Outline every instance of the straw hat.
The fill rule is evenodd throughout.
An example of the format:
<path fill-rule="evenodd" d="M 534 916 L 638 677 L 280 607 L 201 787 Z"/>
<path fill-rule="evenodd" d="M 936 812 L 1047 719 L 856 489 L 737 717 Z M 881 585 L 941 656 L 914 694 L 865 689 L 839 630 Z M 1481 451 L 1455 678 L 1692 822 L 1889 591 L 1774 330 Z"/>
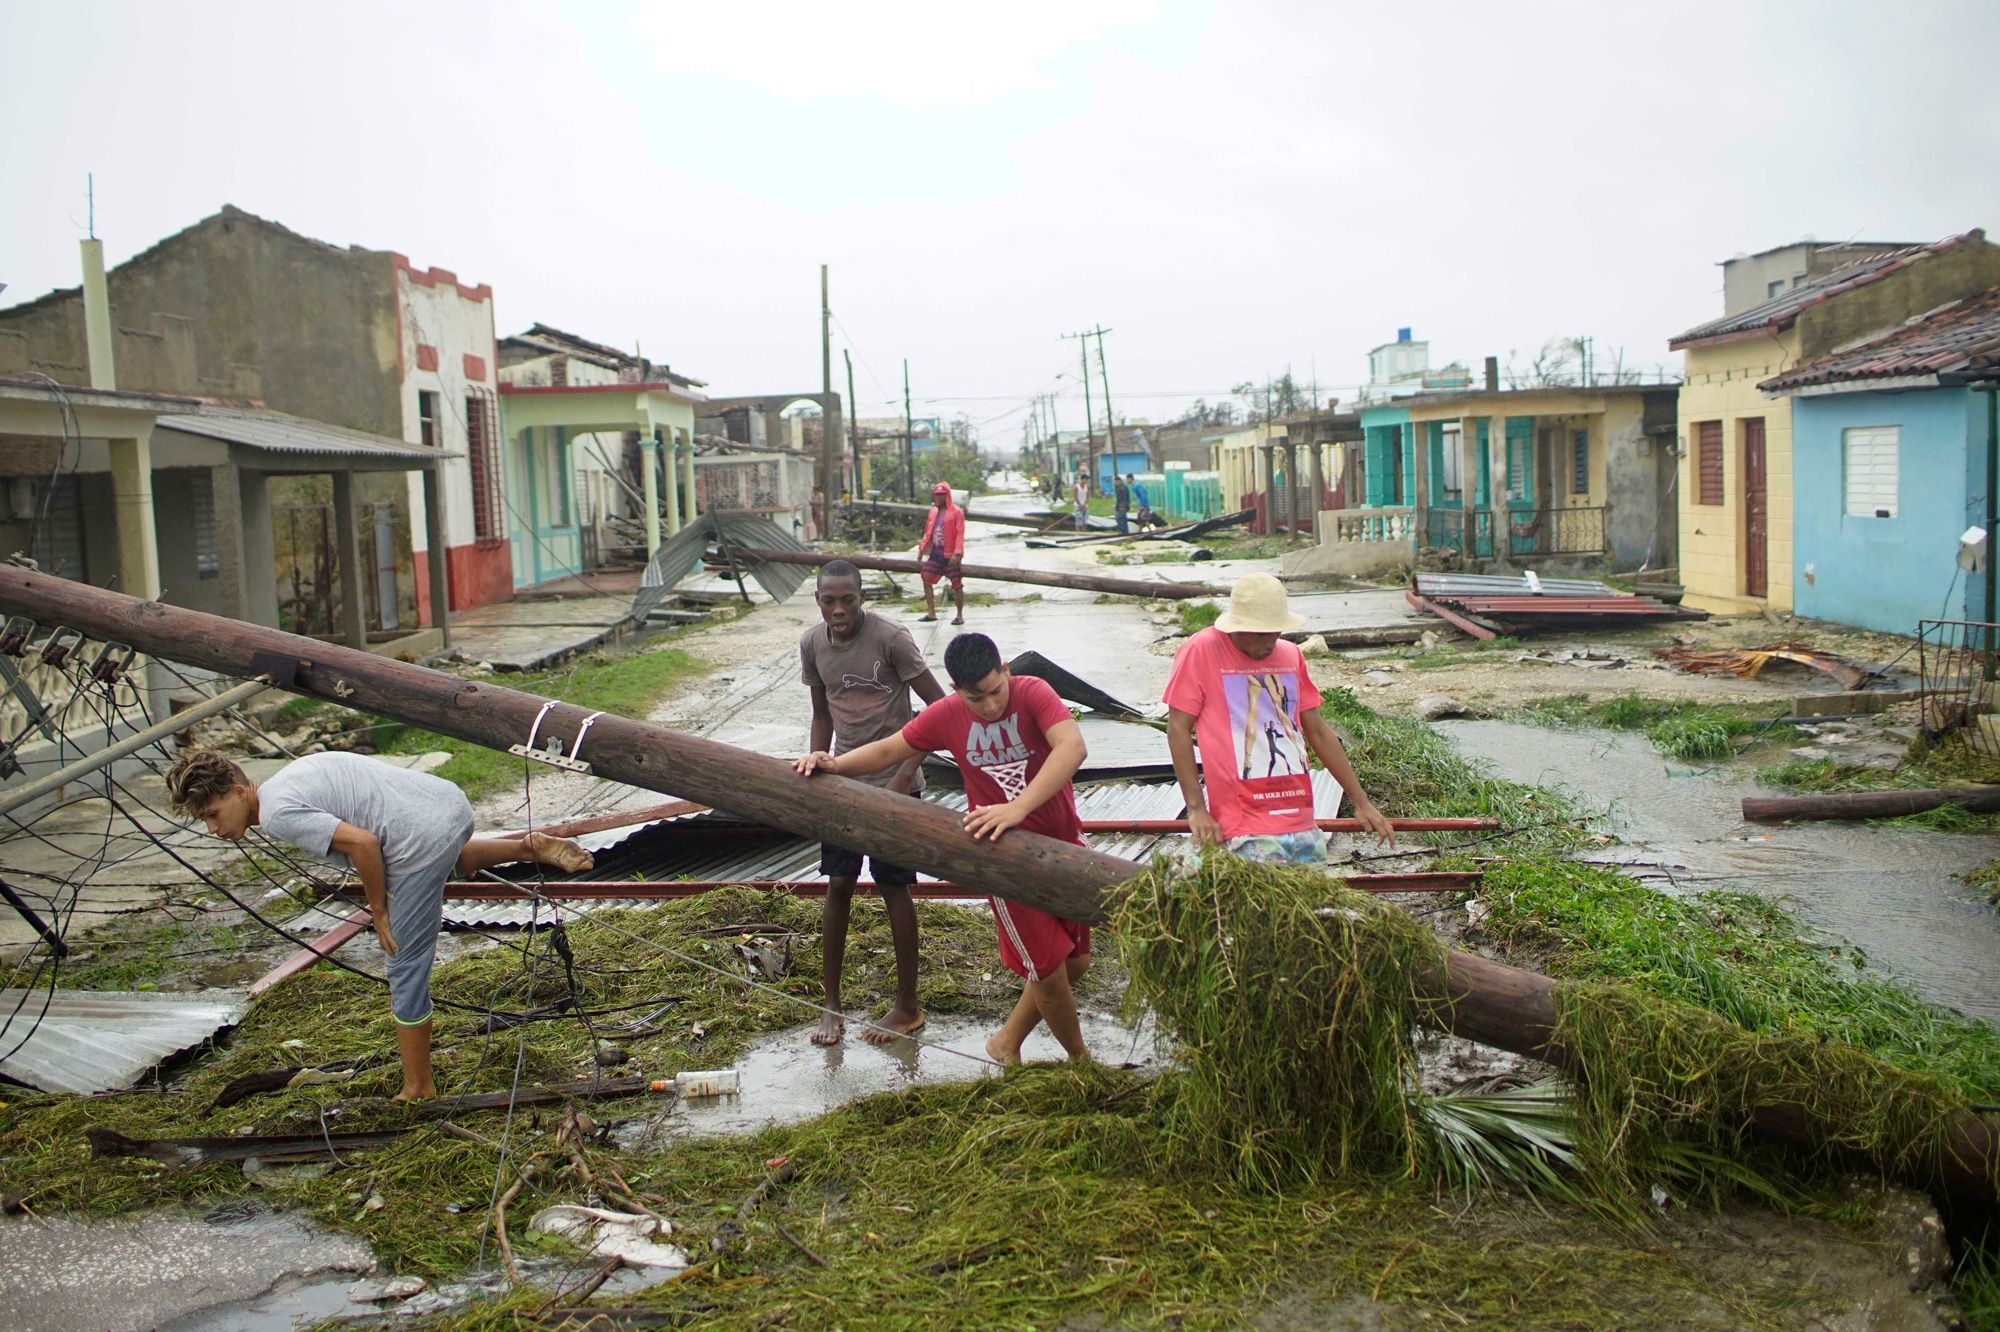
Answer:
<path fill-rule="evenodd" d="M 1216 620 L 1215 627 L 1225 633 L 1261 633 L 1282 632 L 1298 628 L 1305 622 L 1305 616 L 1288 611 L 1286 591 L 1282 582 L 1268 573 L 1249 573 L 1238 579 L 1232 587 L 1229 606 Z"/>

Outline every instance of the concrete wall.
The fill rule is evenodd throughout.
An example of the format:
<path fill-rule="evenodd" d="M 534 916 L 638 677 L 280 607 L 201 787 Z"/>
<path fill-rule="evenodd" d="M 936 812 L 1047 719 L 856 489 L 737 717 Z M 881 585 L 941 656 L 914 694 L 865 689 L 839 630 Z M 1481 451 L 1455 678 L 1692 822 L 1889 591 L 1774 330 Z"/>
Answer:
<path fill-rule="evenodd" d="M 1913 635 L 1922 618 L 1978 618 L 1984 585 L 1981 577 L 1959 574 L 1955 563 L 1960 533 L 1984 521 L 1985 422 L 1983 397 L 1960 387 L 1893 393 L 1854 393 L 1798 398 L 1792 403 L 1797 567 L 1794 606 L 1799 613 L 1884 632 Z M 1845 511 L 1843 431 L 1858 426 L 1896 426 L 1899 430 L 1897 514 L 1889 518 L 1850 516 Z"/>
<path fill-rule="evenodd" d="M 217 561 L 212 572 L 204 574 L 199 567 L 196 522 L 197 490 L 212 517 L 217 515 L 210 468 L 177 467 L 166 469 L 155 468 L 152 475 L 156 512 L 162 517 L 157 526 L 157 543 L 162 602 L 217 615 L 229 613 L 219 552 L 219 539 L 212 524 L 211 537 L 216 543 Z"/>
<path fill-rule="evenodd" d="M 398 372 L 392 255 L 319 243 L 229 206 L 111 270 L 108 285 L 117 342 L 118 388 L 260 398 L 272 408 L 351 428 L 398 436 L 403 428 L 395 390 Z M 80 288 L 56 293 L 0 313 L 0 329 L 25 335 L 30 365 L 69 383 L 88 383 Z"/>
<path fill-rule="evenodd" d="M 1755 385 L 1799 361 L 1797 330 L 1788 331 L 1687 349 L 1678 406 L 1677 445 L 1681 455 L 1677 471 L 1680 572 L 1690 606 L 1723 613 L 1793 608 L 1793 465 L 1791 401 L 1764 397 Z M 1768 499 L 1767 599 L 1753 599 L 1745 594 L 1743 555 L 1745 544 L 1742 462 L 1742 421 L 1761 417 L 1765 423 Z M 1699 422 L 1721 421 L 1724 445 L 1723 504 L 1699 504 L 1696 447 Z"/>
<path fill-rule="evenodd" d="M 421 392 L 436 392 L 439 404 L 435 442 L 446 452 L 461 455 L 443 463 L 440 475 L 452 610 L 511 599 L 514 585 L 512 556 L 506 532 L 510 513 L 518 506 L 502 485 L 503 509 L 497 534 L 481 541 L 475 527 L 468 425 L 468 395 L 474 388 L 495 394 L 491 423 L 499 431 L 497 344 L 491 288 L 464 286 L 447 270 L 416 270 L 399 256 L 393 256 L 400 350 L 399 420 L 391 433 L 411 442 L 422 441 Z M 398 478 L 411 522 L 410 584 L 420 613 L 428 622 L 428 552 L 427 522 L 421 474 L 413 472 Z"/>

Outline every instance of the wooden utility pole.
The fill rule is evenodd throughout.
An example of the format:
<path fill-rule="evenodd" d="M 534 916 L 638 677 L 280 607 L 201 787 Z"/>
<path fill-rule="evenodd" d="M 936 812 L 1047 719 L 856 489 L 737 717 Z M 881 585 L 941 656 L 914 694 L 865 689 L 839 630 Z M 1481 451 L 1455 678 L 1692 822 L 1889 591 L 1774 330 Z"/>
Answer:
<path fill-rule="evenodd" d="M 863 448 L 859 430 L 858 400 L 855 395 L 851 352 L 844 347 L 843 354 L 845 364 L 847 385 L 847 404 L 852 457 L 852 480 L 849 500 L 859 500 L 862 494 L 863 478 Z"/>
<path fill-rule="evenodd" d="M 242 622 L 139 599 L 20 568 L 0 565 L 0 612 L 76 629 L 84 635 L 236 678 L 264 674 L 274 657 L 298 663 L 292 691 L 495 749 L 560 740 L 564 757 L 587 764 L 591 775 L 697 801 L 810 838 L 924 870 L 942 879 L 1090 924 L 1107 924 L 1133 863 L 1101 852 L 1016 829 L 992 843 L 972 839 L 955 811 L 842 777 L 799 778 L 787 761 L 589 709 Z M 1424 1021 L 1456 1035 L 1569 1068 L 1572 1053 L 1556 1039 L 1560 1018 L 1554 982 L 1535 973 L 1477 955 L 1450 952 L 1406 978 Z M 1989 1207 L 2000 1199 L 2000 1123 L 1963 1109 L 1949 1115 L 1934 1159 L 1904 1160 L 1904 1142 L 1886 1143 L 1872 1160 L 1888 1174 Z M 1824 1148 L 1851 1128 L 1836 1101 L 1817 1106 L 1790 1099 L 1756 1104 L 1749 1123 L 1760 1132 Z M 1689 1023 L 1727 1021 L 1708 1011 L 1687 1007 Z"/>
<path fill-rule="evenodd" d="M 1045 586 L 1160 599 L 1179 600 L 1226 595 L 1226 590 L 1206 585 L 1175 582 L 1159 582 L 1089 573 L 1060 572 L 1016 567 L 962 564 L 961 574 L 967 578 Z M 842 558 L 859 568 L 895 573 L 920 574 L 923 568 L 921 560 L 856 554 L 838 555 L 812 551 L 780 550 L 764 548 L 737 548 L 735 553 L 748 560 L 816 567 Z"/>
<path fill-rule="evenodd" d="M 905 429 L 903 434 L 902 445 L 906 498 L 913 502 L 917 499 L 914 478 L 912 424 L 910 386 L 908 362 L 906 357 L 903 361 L 903 382 L 905 397 Z"/>
<path fill-rule="evenodd" d="M 828 266 L 822 263 L 820 270 L 822 321 L 822 430 L 820 476 L 821 505 L 817 519 L 822 540 L 831 534 L 840 459 L 840 450 L 835 423 L 837 412 L 831 378 L 830 308 Z"/>
<path fill-rule="evenodd" d="M 1094 424 L 1092 418 L 1091 391 L 1088 364 L 1088 339 L 1092 334 L 1088 331 L 1061 336 L 1066 339 L 1073 338 L 1079 340 L 1080 369 L 1085 398 L 1086 418 L 1086 429 L 1085 472 L 1093 495 L 1096 489 Z"/>
<path fill-rule="evenodd" d="M 1118 468 L 1118 453 L 1115 436 L 1116 424 L 1108 382 L 1108 372 L 1104 353 L 1103 336 L 1111 331 L 1100 326 L 1092 331 L 1097 338 L 1100 373 L 1107 425 L 1107 446 L 1112 459 L 1112 467 L 1115 475 Z"/>

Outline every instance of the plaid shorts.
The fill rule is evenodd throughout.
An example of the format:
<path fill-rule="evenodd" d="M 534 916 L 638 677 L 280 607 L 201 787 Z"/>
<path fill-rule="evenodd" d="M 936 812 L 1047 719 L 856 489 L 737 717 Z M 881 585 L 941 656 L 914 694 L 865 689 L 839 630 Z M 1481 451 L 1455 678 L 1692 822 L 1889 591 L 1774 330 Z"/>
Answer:
<path fill-rule="evenodd" d="M 1231 854 L 1244 859 L 1262 863 L 1324 866 L 1328 859 L 1329 835 L 1321 830 L 1313 829 L 1278 835 L 1251 835 L 1228 840 L 1224 845 Z"/>

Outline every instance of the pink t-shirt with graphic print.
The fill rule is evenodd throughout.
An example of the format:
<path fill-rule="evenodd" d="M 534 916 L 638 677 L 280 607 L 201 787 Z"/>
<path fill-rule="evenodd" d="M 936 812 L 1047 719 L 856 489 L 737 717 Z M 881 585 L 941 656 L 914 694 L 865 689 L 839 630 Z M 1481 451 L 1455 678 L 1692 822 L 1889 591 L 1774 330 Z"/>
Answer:
<path fill-rule="evenodd" d="M 1006 803 L 1020 795 L 1040 771 L 1052 751 L 1046 730 L 1072 718 L 1068 709 L 1051 686 L 1036 677 L 1011 676 L 1007 710 L 996 722 L 981 722 L 956 691 L 931 704 L 902 728 L 903 739 L 915 749 L 951 753 L 960 768 L 971 809 Z M 1072 843 L 1082 843 L 1082 831 L 1071 784 L 1066 784 L 1019 824 L 1021 829 Z"/>
<path fill-rule="evenodd" d="M 1304 832 L 1316 826 L 1306 744 L 1301 719 L 1303 709 L 1316 709 L 1322 700 L 1297 645 L 1279 639 L 1270 655 L 1259 660 L 1240 652 L 1224 632 L 1212 627 L 1193 635 L 1179 650 L 1163 696 L 1170 708 L 1194 715 L 1208 811 L 1220 824 L 1224 838 Z"/>

